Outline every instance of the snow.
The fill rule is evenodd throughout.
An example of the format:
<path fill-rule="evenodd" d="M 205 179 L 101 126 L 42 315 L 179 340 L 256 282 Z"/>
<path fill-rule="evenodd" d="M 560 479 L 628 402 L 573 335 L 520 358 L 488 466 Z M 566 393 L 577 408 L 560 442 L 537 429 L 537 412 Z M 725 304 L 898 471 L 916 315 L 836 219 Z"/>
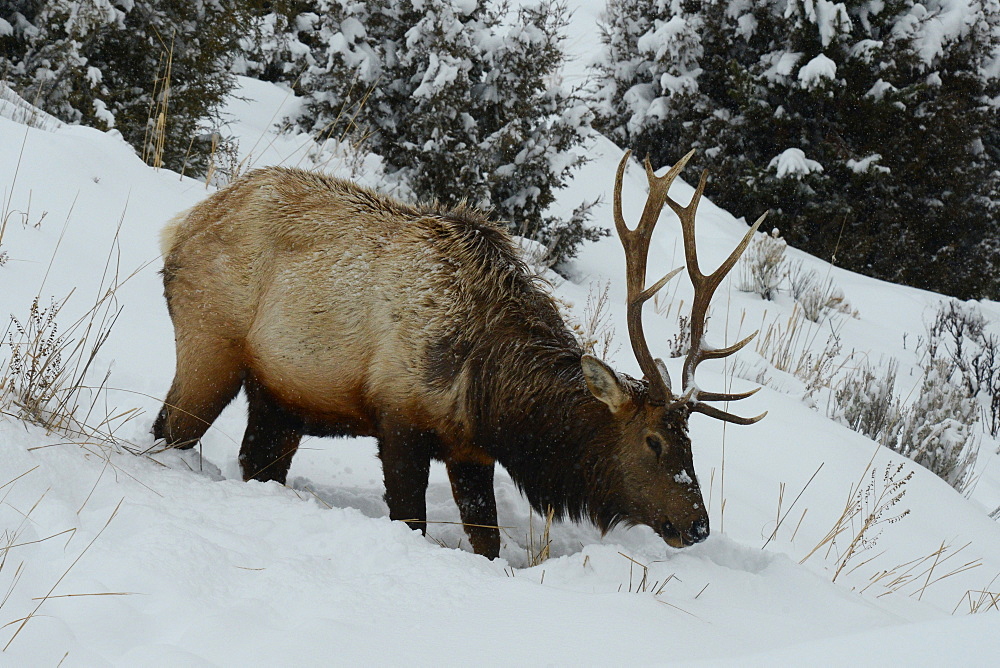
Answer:
<path fill-rule="evenodd" d="M 106 103 L 102 100 L 95 98 L 93 104 L 96 118 L 112 129 L 115 125 L 115 117 L 107 108 Z"/>
<path fill-rule="evenodd" d="M 413 91 L 412 96 L 430 98 L 437 94 L 458 78 L 461 72 L 462 63 L 454 59 L 442 62 L 436 53 L 431 53 L 427 69 L 419 86 Z"/>
<path fill-rule="evenodd" d="M 914 48 L 925 65 L 932 66 L 936 58 L 944 54 L 944 46 L 948 43 L 960 40 L 969 33 L 979 16 L 980 11 L 973 0 L 930 0 L 924 3 L 914 3 L 895 25 L 893 32 L 894 38 L 911 40 Z"/>
<path fill-rule="evenodd" d="M 434 465 L 428 492 L 429 538 L 387 519 L 379 464 L 370 439 L 306 439 L 292 465 L 288 486 L 242 482 L 236 458 L 245 422 L 242 398 L 222 415 L 196 451 L 137 456 L 0 417 L 0 665 L 456 665 L 481 664 L 624 665 L 987 664 L 1000 652 L 999 613 L 983 593 L 1000 590 L 1000 527 L 987 515 L 1000 504 L 1000 473 L 995 441 L 984 437 L 976 486 L 966 499 L 934 475 L 804 404 L 799 393 L 766 388 L 727 409 L 766 419 L 743 428 L 696 415 L 690 420 L 696 467 L 714 531 L 706 542 L 683 550 L 670 549 L 648 528 L 617 529 L 604 537 L 589 524 L 558 523 L 552 527 L 551 559 L 532 567 L 527 553 L 543 527 L 502 470 L 495 481 L 504 546 L 497 562 L 473 555 L 462 532 L 444 468 Z M 110 273 L 131 277 L 115 294 L 122 311 L 90 374 L 93 385 L 112 374 L 93 416 L 96 421 L 135 408 L 135 416 L 111 421 L 117 439 L 140 450 L 152 445 L 149 428 L 173 375 L 173 338 L 162 295 L 157 232 L 168 219 L 208 195 L 205 184 L 144 165 L 116 133 L 47 122 L 27 124 L 23 105 L 0 95 L 0 201 L 7 224 L 0 247 L 11 259 L 0 267 L 0 312 L 24 319 L 32 300 L 71 297 L 59 317 L 62 333 L 91 307 Z M 942 296 L 861 277 L 789 248 L 788 254 L 836 282 L 860 316 L 842 320 L 842 345 L 872 359 L 900 359 L 900 385 L 919 385 L 915 343 Z M 313 165 L 304 137 L 275 136 L 271 128 L 298 105 L 287 90 L 245 78 L 227 111 L 249 164 Z M 587 245 L 570 268 L 572 282 L 549 274 L 556 294 L 581 319 L 591 286 L 608 285 L 616 344 L 608 360 L 619 371 L 639 375 L 626 338 L 623 251 L 614 237 Z M 890 515 L 909 510 L 832 581 L 857 527 L 815 552 L 852 499 L 865 504 L 897 467 L 913 475 Z M 725 282 L 713 305 L 709 339 L 724 345 L 767 322 L 788 318 L 794 305 L 784 294 L 768 303 Z M 610 192 L 621 149 L 596 134 L 585 148 L 591 157 L 553 207 L 566 214 L 582 200 L 603 195 L 595 219 L 611 228 Z M 746 223 L 705 200 L 699 208 L 697 236 L 703 270 L 717 267 L 746 231 Z M 752 344 L 727 361 L 708 361 L 699 368 L 699 385 L 707 390 L 744 391 L 757 385 L 732 374 L 742 361 L 794 386 L 798 379 L 773 369 Z M 693 299 L 689 282 L 678 276 L 663 291 L 674 311 L 664 315 L 649 303 L 643 323 L 655 355 L 677 333 L 676 310 Z M 648 275 L 655 278 L 682 264 L 679 225 L 666 213 L 653 240 Z M 625 220 L 638 221 L 646 197 L 646 175 L 633 164 L 623 178 Z M 323 168 L 379 186 L 379 164 L 330 158 Z M 770 163 L 780 176 L 805 174 L 822 168 L 793 147 Z M 991 332 L 1000 327 L 1000 304 L 978 302 Z M 592 21 L 598 3 L 581 3 L 573 25 Z M 694 189 L 679 179 L 670 194 L 686 204 Z M 805 337 L 825 341 L 829 326 L 817 324 Z M 666 360 L 674 377 L 681 377 L 681 359 Z M 588 40 L 570 38 L 583 55 Z M 982 599 L 981 614 L 967 614 Z"/>
<path fill-rule="evenodd" d="M 660 60 L 670 51 L 676 41 L 689 29 L 687 20 L 680 16 L 674 16 L 668 21 L 656 21 L 655 29 L 641 36 L 637 43 L 638 51 L 648 53 L 655 60 Z"/>
<path fill-rule="evenodd" d="M 768 59 L 771 63 L 763 75 L 768 79 L 774 81 L 791 74 L 803 54 L 796 52 L 776 52 L 768 55 Z"/>
<path fill-rule="evenodd" d="M 36 127 L 53 129 L 62 125 L 61 121 L 31 105 L 18 96 L 6 84 L 0 83 L 0 117 L 24 123 L 29 122 Z"/>
<path fill-rule="evenodd" d="M 455 0 L 454 5 L 457 12 L 464 16 L 471 14 L 477 7 L 479 3 L 475 0 Z"/>
<path fill-rule="evenodd" d="M 815 0 L 815 21 L 820 32 L 821 41 L 824 47 L 828 46 L 839 33 L 850 33 L 852 24 L 845 4 L 828 0 Z"/>
<path fill-rule="evenodd" d="M 802 150 L 797 148 L 789 148 L 771 160 L 768 165 L 768 169 L 775 169 L 777 173 L 778 178 L 784 178 L 790 176 L 797 178 L 815 172 L 823 172 L 822 165 L 816 161 L 807 158 Z"/>
<path fill-rule="evenodd" d="M 875 100 L 881 100 L 887 92 L 893 92 L 897 90 L 893 85 L 879 78 L 865 94 L 865 97 L 874 99 Z"/>
<path fill-rule="evenodd" d="M 849 159 L 845 165 L 856 173 L 862 174 L 873 170 L 882 173 L 888 173 L 891 169 L 877 164 L 882 158 L 881 154 L 875 153 L 860 160 Z"/>
<path fill-rule="evenodd" d="M 756 17 L 751 14 L 744 14 L 737 19 L 738 30 L 735 32 L 748 41 L 753 37 L 758 27 L 758 23 Z"/>
<path fill-rule="evenodd" d="M 801 86 L 806 89 L 813 89 L 823 84 L 825 80 L 835 81 L 836 77 L 837 66 L 835 62 L 824 54 L 819 54 L 808 62 L 799 70 L 798 77 Z"/>

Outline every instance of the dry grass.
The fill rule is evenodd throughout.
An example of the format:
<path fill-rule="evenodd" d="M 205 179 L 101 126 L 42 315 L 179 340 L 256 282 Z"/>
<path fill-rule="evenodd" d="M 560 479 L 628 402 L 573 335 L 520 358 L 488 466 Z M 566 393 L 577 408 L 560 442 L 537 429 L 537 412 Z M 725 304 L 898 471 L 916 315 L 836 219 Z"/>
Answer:
<path fill-rule="evenodd" d="M 651 592 L 654 596 L 658 596 L 662 593 L 664 589 L 672 580 L 677 579 L 675 574 L 671 574 L 662 580 L 651 581 L 649 577 L 649 567 L 633 558 L 619 551 L 618 554 L 630 562 L 628 589 L 628 593 L 642 593 Z M 641 570 L 641 576 L 638 581 L 635 581 L 636 574 L 635 569 L 637 565 Z M 624 587 L 624 583 L 618 587 L 620 592 Z"/>
<path fill-rule="evenodd" d="M 146 132 L 144 138 L 142 160 L 156 169 L 162 168 L 163 156 L 166 146 L 166 131 L 169 115 L 169 103 L 170 99 L 173 56 L 173 37 L 168 47 L 161 42 L 165 49 L 161 54 L 147 116 Z"/>
<path fill-rule="evenodd" d="M 748 249 L 738 263 L 738 272 L 736 277 L 736 289 L 745 292 L 756 293 L 764 300 L 773 300 L 777 295 L 780 286 L 787 274 L 785 255 L 787 244 L 778 234 L 778 230 L 774 229 L 770 234 L 760 233 L 756 235 Z"/>
<path fill-rule="evenodd" d="M 801 307 L 806 318 L 817 323 L 821 322 L 828 314 L 837 313 L 842 313 L 855 318 L 860 317 L 858 313 L 847 301 L 843 291 L 834 284 L 828 272 L 825 278 L 821 277 L 817 271 L 805 268 L 804 263 L 800 260 L 797 264 L 792 266 L 788 271 L 789 290 L 791 295 Z"/>
<path fill-rule="evenodd" d="M 95 387 L 88 383 L 87 379 L 123 308 L 116 297 L 117 290 L 149 264 L 142 265 L 124 278 L 120 277 L 118 236 L 116 232 L 93 304 L 85 313 L 63 330 L 59 325 L 59 315 L 73 293 L 59 301 L 53 300 L 44 308 L 38 295 L 34 298 L 25 317 L 19 319 L 13 316 L 0 342 L 0 348 L 8 348 L 8 354 L 0 369 L 0 411 L 43 427 L 48 431 L 99 442 L 115 442 L 115 430 L 137 416 L 137 408 L 120 411 L 107 405 L 105 400 L 109 370 Z"/>
<path fill-rule="evenodd" d="M 533 514 L 529 510 L 529 532 L 526 538 L 526 550 L 528 567 L 533 567 L 539 565 L 550 558 L 551 548 L 551 538 L 550 534 L 554 516 L 554 509 L 550 506 L 547 511 L 542 532 L 536 536 L 534 529 Z"/>
<path fill-rule="evenodd" d="M 337 116 L 316 132 L 311 138 L 312 150 L 303 153 L 298 163 L 309 157 L 315 164 L 317 169 L 323 170 L 328 168 L 331 160 L 338 159 L 343 161 L 345 157 L 359 156 L 363 145 L 373 132 L 369 129 L 358 126 L 357 120 L 372 94 L 378 87 L 381 79 L 376 79 L 368 88 L 359 88 L 359 73 L 353 81 L 338 112 Z M 337 150 L 331 151 L 329 158 L 321 159 L 331 139 Z M 360 163 L 349 164 L 352 175 L 360 168 Z M 350 147 L 348 151 L 339 150 L 344 143 Z M 342 128 L 338 137 L 333 136 L 338 127 Z M 357 95 L 356 88 L 360 91 Z"/>
<path fill-rule="evenodd" d="M 582 320 L 575 315 L 573 304 L 551 293 L 563 320 L 574 336 L 584 352 L 606 359 L 621 347 L 615 344 L 615 330 L 611 318 L 609 292 L 611 282 L 591 282 L 583 314 Z M 537 243 L 528 240 L 520 246 L 529 256 Z"/>
<path fill-rule="evenodd" d="M 249 171 L 252 160 L 252 152 L 240 159 L 239 155 L 239 142 L 234 139 L 225 139 L 215 132 L 212 136 L 211 151 L 209 157 L 209 162 L 205 178 L 205 186 L 213 185 L 223 187 L 234 181 L 244 174 Z"/>
<path fill-rule="evenodd" d="M 34 609 L 25 617 L 8 622 L 4 627 L 11 626 L 17 624 L 15 631 L 4 647 L 3 652 L 8 649 L 30 620 L 36 616 L 44 603 L 51 598 L 55 598 L 54 592 L 70 572 L 100 537 L 114 519 L 119 511 L 124 499 L 118 504 L 103 526 L 70 564 L 45 595 L 31 600 L 39 601 Z M 109 595 L 109 593 L 102 594 L 86 594 L 89 595 Z M 115 593 L 115 595 L 127 595 L 124 593 Z"/>
<path fill-rule="evenodd" d="M 784 512 L 782 512 L 784 498 L 785 486 L 784 482 L 780 483 L 779 488 L 779 493 L 775 518 L 775 528 L 761 547 L 762 551 L 770 542 L 776 538 L 779 530 L 804 493 L 808 488 L 824 466 L 825 462 L 821 462 L 815 471 L 796 496 L 794 500 Z M 793 540 L 808 509 L 807 507 L 803 512 L 790 539 Z"/>
<path fill-rule="evenodd" d="M 829 332 L 822 348 L 816 346 L 824 328 L 807 320 L 801 307 L 796 303 L 790 316 L 786 319 L 780 316 L 774 318 L 771 322 L 767 322 L 767 312 L 764 313 L 760 330 L 763 334 L 755 339 L 755 351 L 776 369 L 794 375 L 805 383 L 807 396 L 822 387 L 830 387 L 834 379 L 854 357 L 854 352 L 842 357 L 840 334 L 843 323 L 828 322 Z"/>
<path fill-rule="evenodd" d="M 884 528 L 903 519 L 911 512 L 907 509 L 900 511 L 893 508 L 904 498 L 906 485 L 911 479 L 914 471 L 904 472 L 904 464 L 888 464 L 880 477 L 873 466 L 874 455 L 857 481 L 852 485 L 841 513 L 825 536 L 798 562 L 802 564 L 821 551 L 827 559 L 833 557 L 833 582 L 852 574 L 883 556 L 884 552 L 874 552 Z M 877 598 L 898 593 L 920 601 L 928 589 L 943 581 L 981 566 L 981 559 L 955 561 L 971 543 L 956 548 L 948 542 L 942 542 L 939 547 L 929 553 L 893 567 L 874 572 L 863 585 L 852 586 L 852 590 L 862 593 L 878 591 Z M 969 590 L 955 609 L 968 601 L 971 611 L 985 610 L 995 605 L 997 596 L 990 592 L 995 579 L 981 590 Z M 783 488 L 779 494 L 777 525 L 764 547 L 772 540 L 802 494 L 822 467 L 821 465 L 786 511 L 782 512 Z M 807 510 L 802 513 L 795 529 L 797 533 Z"/>
<path fill-rule="evenodd" d="M 621 347 L 615 345 L 615 330 L 611 320 L 609 297 L 610 281 L 605 283 L 592 283 L 588 295 L 584 311 L 580 339 L 581 345 L 586 352 L 593 354 L 603 359 L 608 359 Z"/>
<path fill-rule="evenodd" d="M 991 610 L 995 610 L 1000 611 L 1000 591 L 992 591 L 992 587 L 1000 576 L 1000 574 L 996 574 L 986 587 L 980 590 L 967 590 L 955 607 L 952 614 L 958 611 L 959 607 L 964 603 L 968 603 L 968 614 L 974 614 Z"/>
<path fill-rule="evenodd" d="M 955 550 L 950 543 L 942 542 L 940 546 L 928 554 L 899 565 L 893 568 L 877 572 L 869 578 L 869 583 L 859 590 L 861 594 L 873 587 L 880 586 L 884 590 L 877 596 L 881 597 L 892 594 L 905 594 L 920 601 L 928 588 L 946 579 L 981 566 L 981 560 L 977 558 L 957 565 L 948 564 L 952 559 L 962 553 L 972 543 L 968 543 Z"/>
<path fill-rule="evenodd" d="M 2 249 L 2 245 L 8 222 L 10 215 L 5 213 L 0 219 L 0 267 L 3 267 L 9 261 L 9 256 L 7 252 Z"/>
<path fill-rule="evenodd" d="M 880 480 L 873 466 L 876 450 L 857 482 L 852 484 L 842 511 L 827 534 L 799 561 L 800 565 L 825 548 L 826 559 L 836 550 L 834 573 L 832 577 L 833 582 L 850 566 L 849 573 L 872 560 L 866 559 L 858 563 L 858 559 L 875 548 L 885 526 L 898 522 L 910 513 L 909 509 L 898 511 L 892 510 L 905 496 L 905 485 L 912 479 L 913 470 L 903 474 L 904 464 L 888 465 Z M 847 547 L 839 547 L 846 538 Z"/>
<path fill-rule="evenodd" d="M 686 356 L 690 352 L 691 336 L 691 325 L 689 315 L 685 315 L 681 311 L 683 304 L 683 299 L 681 305 L 678 309 L 677 320 L 678 330 L 668 342 L 669 354 L 671 358 L 678 358 Z M 709 318 L 706 317 L 706 324 Z"/>
<path fill-rule="evenodd" d="M 661 598 L 667 585 L 674 581 L 681 582 L 674 572 L 660 580 L 651 580 L 649 576 L 649 566 L 621 552 L 617 553 L 630 562 L 628 588 L 628 593 L 650 593 L 659 602 L 690 616 L 697 618 L 697 616 L 682 608 Z M 693 599 L 697 599 L 710 585 L 706 584 Z M 626 585 L 622 583 L 617 591 L 622 592 Z"/>

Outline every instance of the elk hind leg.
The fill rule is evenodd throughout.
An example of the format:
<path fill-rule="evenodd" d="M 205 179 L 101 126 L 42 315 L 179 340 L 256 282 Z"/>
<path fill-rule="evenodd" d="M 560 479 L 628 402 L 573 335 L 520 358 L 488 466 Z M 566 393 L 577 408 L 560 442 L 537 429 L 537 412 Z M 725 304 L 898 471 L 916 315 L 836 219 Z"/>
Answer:
<path fill-rule="evenodd" d="M 487 465 L 449 460 L 446 465 L 452 488 L 454 498 L 458 506 L 464 527 L 474 551 L 493 560 L 499 557 L 500 545 L 500 536 L 497 524 L 497 512 L 494 487 L 494 464 Z"/>
<path fill-rule="evenodd" d="M 178 341 L 176 371 L 172 385 L 154 423 L 152 430 L 155 439 L 163 439 L 172 447 L 189 448 L 198 442 L 217 417 L 238 393 L 243 381 L 244 371 L 241 357 L 231 342 L 213 340 L 199 336 L 196 340 Z"/>
<path fill-rule="evenodd" d="M 245 386 L 248 402 L 248 423 L 239 454 L 239 459 L 244 480 L 275 481 L 285 485 L 292 458 L 298 447 L 302 434 L 303 425 L 301 420 L 280 406 L 266 389 L 253 377 L 247 379 Z"/>

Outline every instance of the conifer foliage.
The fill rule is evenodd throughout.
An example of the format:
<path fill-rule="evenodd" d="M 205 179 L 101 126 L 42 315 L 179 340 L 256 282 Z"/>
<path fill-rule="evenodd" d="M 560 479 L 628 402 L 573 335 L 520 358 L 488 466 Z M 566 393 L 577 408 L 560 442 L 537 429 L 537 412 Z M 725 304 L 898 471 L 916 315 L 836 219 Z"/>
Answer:
<path fill-rule="evenodd" d="M 297 80 L 307 101 L 300 125 L 317 136 L 363 140 L 365 149 L 383 156 L 389 172 L 404 180 L 420 198 L 455 204 L 461 201 L 492 209 L 498 217 L 509 221 L 513 231 L 548 245 L 553 263 L 572 257 L 582 239 L 596 239 L 602 232 L 588 225 L 588 203 L 563 218 L 546 213 L 556 192 L 584 158 L 575 149 L 582 141 L 592 115 L 581 96 L 558 83 L 558 73 L 564 57 L 560 43 L 568 14 L 563 6 L 550 2 L 512 12 L 503 6 L 471 0 L 378 0 L 362 3 L 339 0 L 316 0 L 313 11 L 285 19 L 287 24 L 301 27 L 295 43 L 313 42 L 312 63 Z"/>
<path fill-rule="evenodd" d="M 103 129 L 116 128 L 146 159 L 179 171 L 197 172 L 206 165 L 208 132 L 222 101 L 236 83 L 230 70 L 240 35 L 248 26 L 249 4 L 238 0 L 88 0 L 10 0 L 0 5 L 0 75 L 28 101 L 69 123 L 82 123 Z"/>
<path fill-rule="evenodd" d="M 710 170 L 712 199 L 734 212 L 753 215 L 770 208 L 773 223 L 791 244 L 861 273 L 964 297 L 1000 296 L 997 213 L 1000 196 L 1000 152 L 997 148 L 998 51 L 1000 4 L 995 0 L 843 0 L 770 0 L 766 2 L 662 0 L 654 5 L 634 0 L 609 0 L 604 26 L 605 56 L 598 73 L 599 128 L 663 166 L 691 147 L 699 148 L 695 160 Z"/>

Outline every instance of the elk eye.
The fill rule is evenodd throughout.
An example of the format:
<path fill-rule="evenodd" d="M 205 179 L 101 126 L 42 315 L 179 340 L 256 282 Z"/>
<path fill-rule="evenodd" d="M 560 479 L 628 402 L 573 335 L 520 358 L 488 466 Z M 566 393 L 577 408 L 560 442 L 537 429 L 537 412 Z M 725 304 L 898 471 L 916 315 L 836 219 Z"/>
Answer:
<path fill-rule="evenodd" d="M 657 457 L 660 457 L 662 453 L 662 443 L 660 439 L 654 436 L 647 436 L 646 441 L 647 446 L 654 452 Z"/>

